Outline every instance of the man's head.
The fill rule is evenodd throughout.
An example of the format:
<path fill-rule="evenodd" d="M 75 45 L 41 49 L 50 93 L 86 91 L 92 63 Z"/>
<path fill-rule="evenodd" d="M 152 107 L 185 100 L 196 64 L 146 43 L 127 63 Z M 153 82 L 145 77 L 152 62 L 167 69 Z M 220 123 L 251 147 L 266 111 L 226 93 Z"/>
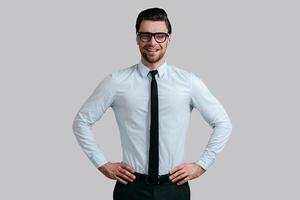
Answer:
<path fill-rule="evenodd" d="M 163 9 L 159 8 L 151 8 L 140 12 L 137 18 L 136 23 L 136 40 L 140 50 L 143 62 L 149 66 L 154 67 L 158 66 L 164 62 L 164 56 L 168 46 L 170 42 L 172 30 L 171 25 L 168 19 L 167 13 Z"/>

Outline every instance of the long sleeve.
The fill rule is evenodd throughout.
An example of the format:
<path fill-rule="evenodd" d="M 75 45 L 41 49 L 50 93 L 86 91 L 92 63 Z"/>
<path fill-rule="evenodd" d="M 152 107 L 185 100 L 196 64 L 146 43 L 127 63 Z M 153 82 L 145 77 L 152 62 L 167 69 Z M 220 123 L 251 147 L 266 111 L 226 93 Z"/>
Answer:
<path fill-rule="evenodd" d="M 116 82 L 111 74 L 107 75 L 99 84 L 88 99 L 84 103 L 75 117 L 72 127 L 75 136 L 83 151 L 96 168 L 108 162 L 103 152 L 100 147 L 97 143 L 95 139 L 94 135 L 92 131 L 92 127 L 102 116 L 108 108 L 112 106 L 114 99 L 116 91 Z"/>
<path fill-rule="evenodd" d="M 196 163 L 206 170 L 213 164 L 218 153 L 222 151 L 225 145 L 228 140 L 232 130 L 232 125 L 230 120 L 226 112 L 221 104 L 211 93 L 202 81 L 195 75 L 191 73 L 190 81 L 191 85 L 191 107 L 197 109 L 201 114 L 204 119 L 213 129 L 212 133 L 210 136 L 208 143 L 205 148 L 203 153 L 200 158 Z"/>

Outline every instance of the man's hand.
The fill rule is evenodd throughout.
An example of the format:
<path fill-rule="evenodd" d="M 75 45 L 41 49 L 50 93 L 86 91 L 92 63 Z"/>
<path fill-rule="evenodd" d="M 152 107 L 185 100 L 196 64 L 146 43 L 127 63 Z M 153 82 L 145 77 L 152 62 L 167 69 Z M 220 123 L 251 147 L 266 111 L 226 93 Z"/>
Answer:
<path fill-rule="evenodd" d="M 181 181 L 177 183 L 177 185 L 181 185 L 188 181 L 196 178 L 202 175 L 206 170 L 204 169 L 199 165 L 195 163 L 182 163 L 174 168 L 169 172 L 172 174 L 169 179 L 173 182 L 176 182 L 180 180 Z"/>
<path fill-rule="evenodd" d="M 98 170 L 104 174 L 107 177 L 111 179 L 116 180 L 124 184 L 125 184 L 129 183 L 126 181 L 130 181 L 131 182 L 136 178 L 133 173 L 136 171 L 130 166 L 125 163 L 122 162 L 114 163 L 109 162 L 99 167 Z"/>

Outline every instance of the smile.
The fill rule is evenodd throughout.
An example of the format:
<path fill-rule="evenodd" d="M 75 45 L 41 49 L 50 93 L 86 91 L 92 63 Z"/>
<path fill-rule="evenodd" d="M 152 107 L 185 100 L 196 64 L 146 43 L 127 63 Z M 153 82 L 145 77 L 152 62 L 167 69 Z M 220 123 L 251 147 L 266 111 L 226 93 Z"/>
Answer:
<path fill-rule="evenodd" d="M 159 49 L 149 48 L 150 49 L 146 49 L 146 51 L 151 52 L 155 52 L 159 51 Z"/>

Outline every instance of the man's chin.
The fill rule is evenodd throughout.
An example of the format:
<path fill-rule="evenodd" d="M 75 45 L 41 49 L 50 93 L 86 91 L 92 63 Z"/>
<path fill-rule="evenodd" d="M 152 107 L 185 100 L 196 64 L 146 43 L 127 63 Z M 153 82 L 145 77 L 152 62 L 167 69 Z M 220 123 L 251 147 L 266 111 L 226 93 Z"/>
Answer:
<path fill-rule="evenodd" d="M 163 57 L 150 58 L 147 56 L 143 56 L 146 61 L 152 64 L 159 62 Z"/>

